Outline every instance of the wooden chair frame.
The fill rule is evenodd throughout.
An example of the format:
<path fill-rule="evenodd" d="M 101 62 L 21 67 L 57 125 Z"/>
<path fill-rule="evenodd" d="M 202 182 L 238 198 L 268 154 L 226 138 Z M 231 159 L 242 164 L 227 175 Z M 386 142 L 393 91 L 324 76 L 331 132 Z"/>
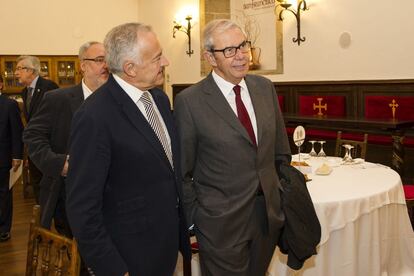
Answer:
<path fill-rule="evenodd" d="M 40 269 L 43 275 L 62 276 L 60 275 L 78 276 L 80 271 L 80 257 L 78 253 L 77 243 L 74 239 L 70 239 L 46 229 L 40 226 L 40 206 L 36 204 L 33 208 L 33 217 L 30 224 L 30 232 L 29 236 L 26 269 L 26 276 L 32 276 L 37 274 L 38 266 L 40 263 Z"/>
<path fill-rule="evenodd" d="M 359 141 L 346 139 L 342 139 L 342 132 L 338 130 L 337 135 L 335 150 L 335 156 L 342 157 L 343 157 L 343 149 L 342 145 L 347 144 L 354 146 L 353 155 L 352 157 L 354 158 L 356 157 L 358 152 L 360 154 L 360 158 L 365 159 L 366 157 L 367 144 L 368 138 L 368 134 L 366 134 L 365 132 L 363 141 Z"/>

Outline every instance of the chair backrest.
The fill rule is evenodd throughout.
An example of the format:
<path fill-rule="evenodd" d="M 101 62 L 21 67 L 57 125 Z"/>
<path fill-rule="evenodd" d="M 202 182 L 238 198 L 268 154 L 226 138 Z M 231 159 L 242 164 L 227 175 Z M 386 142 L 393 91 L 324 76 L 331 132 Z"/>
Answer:
<path fill-rule="evenodd" d="M 363 159 L 365 159 L 366 155 L 367 144 L 368 138 L 368 134 L 364 134 L 363 139 L 363 141 L 352 140 L 348 139 L 343 139 L 342 136 L 342 132 L 338 130 L 337 135 L 335 151 L 335 156 L 342 157 L 344 156 L 345 152 L 344 153 L 345 148 L 341 145 L 348 144 L 349 144 L 355 147 L 352 151 L 352 158 L 356 158 L 359 157 Z"/>
<path fill-rule="evenodd" d="M 36 204 L 33 208 L 33 217 L 31 221 L 26 266 L 26 276 L 39 275 L 49 275 L 58 276 L 62 275 L 77 276 L 79 275 L 80 267 L 80 257 L 78 253 L 77 245 L 74 239 L 70 239 L 46 229 L 40 226 L 40 206 Z"/>

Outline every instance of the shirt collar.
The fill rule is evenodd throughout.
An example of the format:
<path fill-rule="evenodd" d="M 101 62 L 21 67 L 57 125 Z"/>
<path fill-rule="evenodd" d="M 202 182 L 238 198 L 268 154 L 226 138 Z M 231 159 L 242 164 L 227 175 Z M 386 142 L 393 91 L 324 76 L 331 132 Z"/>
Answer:
<path fill-rule="evenodd" d="M 223 78 L 220 76 L 213 70 L 212 73 L 213 78 L 219 87 L 223 94 L 227 96 L 232 95 L 234 94 L 233 89 L 235 85 L 232 83 L 227 81 Z M 247 91 L 247 86 L 244 78 L 243 78 L 238 85 L 241 86 L 242 90 L 241 88 L 242 92 L 243 90 Z"/>
<path fill-rule="evenodd" d="M 29 87 L 33 88 L 33 92 L 36 86 L 36 84 L 39 78 L 39 76 L 36 76 L 35 78 L 28 87 Z"/>
<path fill-rule="evenodd" d="M 137 103 L 141 97 L 143 93 L 143 91 L 128 83 L 116 74 L 113 74 L 113 76 L 115 80 L 127 94 L 133 101 L 135 103 Z"/>
<path fill-rule="evenodd" d="M 82 87 L 84 98 L 84 100 L 88 97 L 93 93 L 89 88 L 84 81 L 84 79 L 82 79 Z"/>

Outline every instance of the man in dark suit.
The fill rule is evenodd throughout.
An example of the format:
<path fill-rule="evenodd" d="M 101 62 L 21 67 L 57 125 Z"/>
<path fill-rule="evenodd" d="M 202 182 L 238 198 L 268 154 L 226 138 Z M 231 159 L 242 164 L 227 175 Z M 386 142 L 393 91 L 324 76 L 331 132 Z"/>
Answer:
<path fill-rule="evenodd" d="M 43 175 L 40 186 L 41 226 L 50 228 L 53 217 L 55 226 L 58 232 L 68 237 L 72 237 L 71 231 L 67 220 L 65 208 L 65 180 L 68 168 L 68 143 L 72 119 L 73 115 L 85 99 L 104 83 L 105 83 L 108 77 L 108 72 L 104 58 L 105 56 L 105 51 L 102 43 L 96 42 L 87 42 L 80 47 L 79 52 L 80 66 L 83 76 L 82 82 L 78 85 L 72 87 L 59 89 L 47 92 L 44 97 L 39 107 L 39 111 L 31 118 L 24 132 L 24 141 L 28 148 L 30 158 L 41 171 Z"/>
<path fill-rule="evenodd" d="M 9 187 L 10 168 L 13 168 L 15 172 L 22 162 L 23 150 L 22 135 L 23 127 L 18 106 L 16 101 L 12 100 L 1 94 L 1 90 L 3 85 L 3 81 L 0 75 L 0 242 L 10 239 L 10 233 L 12 222 L 12 212 L 13 208 L 12 201 L 12 191 Z"/>
<path fill-rule="evenodd" d="M 179 158 L 178 143 L 168 98 L 162 90 L 155 88 L 164 82 L 163 72 L 168 63 L 155 34 L 149 26 L 137 23 L 127 23 L 114 28 L 106 35 L 105 44 L 107 66 L 111 73 L 107 82 L 96 91 L 78 110 L 73 119 L 70 141 L 69 168 L 67 183 L 67 213 L 71 228 L 78 243 L 80 252 L 86 263 L 96 275 L 169 276 L 174 273 L 179 248 L 186 259 L 190 257 L 189 239 L 181 206 L 181 187 L 179 183 Z"/>
<path fill-rule="evenodd" d="M 26 122 L 27 124 L 33 115 L 37 112 L 39 106 L 45 92 L 51 90 L 58 88 L 58 85 L 52 81 L 39 76 L 40 70 L 40 62 L 38 58 L 34 56 L 20 56 L 17 60 L 15 75 L 21 84 L 26 87 L 22 90 L 23 110 Z M 39 203 L 39 185 L 42 175 L 40 171 L 30 159 L 28 160 L 30 184 L 32 185 L 35 197 L 37 203 Z"/>
<path fill-rule="evenodd" d="M 275 166 L 290 162 L 290 151 L 284 123 L 273 84 L 269 80 L 257 75 L 248 75 L 250 44 L 241 28 L 229 20 L 214 20 L 207 25 L 204 31 L 204 56 L 214 70 L 205 79 L 181 92 L 177 95 L 174 106 L 179 132 L 182 155 L 182 167 L 184 202 L 188 217 L 187 221 L 194 226 L 195 235 L 199 244 L 200 260 L 202 275 L 223 276 L 261 276 L 265 275 L 284 223 L 284 214 L 281 209 L 280 192 L 281 187 Z"/>

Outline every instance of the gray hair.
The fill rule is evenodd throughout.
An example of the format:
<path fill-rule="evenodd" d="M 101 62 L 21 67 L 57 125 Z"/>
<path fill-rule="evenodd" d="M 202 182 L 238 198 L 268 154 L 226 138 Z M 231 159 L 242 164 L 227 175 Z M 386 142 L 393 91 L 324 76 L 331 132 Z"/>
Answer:
<path fill-rule="evenodd" d="M 79 49 L 79 53 L 78 54 L 79 60 L 83 60 L 85 57 L 85 52 L 92 46 L 97 44 L 101 44 L 100 42 L 94 41 L 90 41 L 88 42 L 87 42 L 81 45 Z"/>
<path fill-rule="evenodd" d="M 111 73 L 122 73 L 125 61 L 130 60 L 141 60 L 140 47 L 136 47 L 139 43 L 139 32 L 152 32 L 152 28 L 150 26 L 140 23 L 132 22 L 134 23 L 128 23 L 117 26 L 110 30 L 106 36 L 104 41 L 104 45 L 106 53 L 106 61 L 108 68 Z"/>
<path fill-rule="evenodd" d="M 24 65 L 33 70 L 33 71 L 35 75 L 39 75 L 40 71 L 40 59 L 34 56 L 25 55 L 19 56 L 16 61 L 17 61 L 18 64 L 20 61 L 24 61 Z"/>
<path fill-rule="evenodd" d="M 216 33 L 222 33 L 230 29 L 236 28 L 240 30 L 244 34 L 245 34 L 244 30 L 237 24 L 234 22 L 228 19 L 217 19 L 209 22 L 205 27 L 203 33 L 203 41 L 204 49 L 207 51 L 212 51 L 214 48 L 214 42 L 213 35 Z"/>

